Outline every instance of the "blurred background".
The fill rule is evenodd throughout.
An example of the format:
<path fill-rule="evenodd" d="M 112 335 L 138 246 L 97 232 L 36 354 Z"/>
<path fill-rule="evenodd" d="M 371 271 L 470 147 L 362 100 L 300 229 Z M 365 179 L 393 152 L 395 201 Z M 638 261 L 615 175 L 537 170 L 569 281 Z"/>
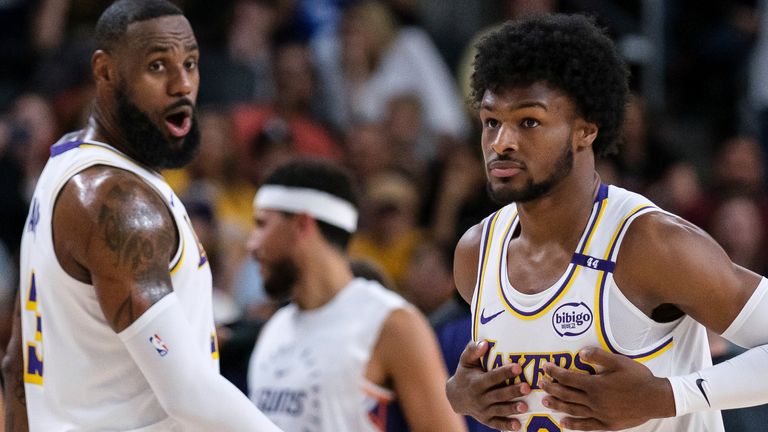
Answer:
<path fill-rule="evenodd" d="M 216 315 L 221 331 L 223 372 L 240 385 L 259 326 L 276 308 L 263 293 L 257 264 L 247 256 L 244 241 L 252 225 L 252 201 L 259 179 L 276 164 L 294 155 L 333 159 L 349 167 L 363 196 L 361 227 L 350 248 L 359 272 L 378 278 L 419 307 L 431 320 L 443 344 L 449 371 L 458 357 L 449 340 L 462 349 L 469 332 L 461 324 L 470 312 L 455 294 L 451 276 L 452 250 L 461 233 L 497 208 L 486 196 L 477 116 L 466 102 L 474 42 L 504 21 L 535 12 L 560 11 L 590 14 L 614 38 L 631 68 L 631 99 L 620 154 L 598 162 L 603 181 L 645 194 L 663 208 L 679 214 L 707 230 L 739 264 L 764 275 L 768 266 L 768 202 L 763 186 L 768 149 L 768 0 L 238 0 L 177 0 L 195 29 L 201 49 L 201 87 L 198 102 L 202 141 L 200 154 L 188 168 L 164 173 L 186 205 L 214 272 Z M 63 133 L 83 127 L 93 94 L 90 66 L 93 27 L 108 0 L 0 0 L 0 347 L 5 347 L 18 277 L 18 247 L 31 193 L 51 146 Z M 758 410 L 728 419 L 730 430 L 746 431 L 766 423 L 768 415 Z M 718 361 L 738 353 L 737 348 L 713 336 L 713 355 Z"/>

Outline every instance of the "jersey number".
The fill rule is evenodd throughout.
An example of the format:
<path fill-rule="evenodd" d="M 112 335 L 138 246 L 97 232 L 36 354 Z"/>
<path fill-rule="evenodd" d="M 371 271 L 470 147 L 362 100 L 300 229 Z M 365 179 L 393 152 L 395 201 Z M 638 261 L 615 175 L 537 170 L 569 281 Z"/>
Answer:
<path fill-rule="evenodd" d="M 526 427 L 526 432 L 562 432 L 562 429 L 556 424 L 554 420 L 547 416 L 543 415 L 533 415 L 530 419 Z"/>
<path fill-rule="evenodd" d="M 34 314 L 35 320 L 35 342 L 30 341 L 26 341 L 26 348 L 24 352 L 24 382 L 39 385 L 43 385 L 43 371 L 44 373 L 42 350 L 42 318 L 39 312 L 38 305 L 38 292 L 36 284 L 35 273 L 32 272 L 25 304 L 25 313 Z"/>

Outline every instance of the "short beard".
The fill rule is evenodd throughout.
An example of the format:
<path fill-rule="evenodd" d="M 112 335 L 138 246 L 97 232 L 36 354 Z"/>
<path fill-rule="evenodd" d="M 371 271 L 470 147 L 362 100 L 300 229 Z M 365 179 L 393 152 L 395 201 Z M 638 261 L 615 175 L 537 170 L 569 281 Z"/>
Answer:
<path fill-rule="evenodd" d="M 573 151 L 570 140 L 565 150 L 557 161 L 552 173 L 547 178 L 540 182 L 536 183 L 529 178 L 524 188 L 520 190 L 512 190 L 504 189 L 494 190 L 491 185 L 490 181 L 486 184 L 489 194 L 493 201 L 499 204 L 504 205 L 514 202 L 528 202 L 540 198 L 549 194 L 558 183 L 569 174 L 573 167 L 574 157 Z"/>
<path fill-rule="evenodd" d="M 132 102 L 127 94 L 124 82 L 117 86 L 116 94 L 117 116 L 118 125 L 131 150 L 131 156 L 147 166 L 158 169 L 169 168 L 177 168 L 187 165 L 196 155 L 199 148 L 200 139 L 196 113 L 193 105 L 193 112 L 190 132 L 181 140 L 181 144 L 176 148 L 173 142 L 166 138 L 157 126 L 151 121 L 149 117 Z"/>
<path fill-rule="evenodd" d="M 279 261 L 275 262 L 270 265 L 270 271 L 268 276 L 264 281 L 264 289 L 268 296 L 276 301 L 281 302 L 290 300 L 292 296 L 294 287 L 298 279 L 298 268 L 293 260 L 288 258 L 284 258 Z"/>

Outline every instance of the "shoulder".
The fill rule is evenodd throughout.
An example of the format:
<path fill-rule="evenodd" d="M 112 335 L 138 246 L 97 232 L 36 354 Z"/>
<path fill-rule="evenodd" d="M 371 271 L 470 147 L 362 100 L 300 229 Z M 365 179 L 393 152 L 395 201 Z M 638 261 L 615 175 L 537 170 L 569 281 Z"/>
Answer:
<path fill-rule="evenodd" d="M 176 233 L 175 223 L 168 207 L 158 192 L 138 175 L 117 167 L 98 165 L 81 171 L 69 179 L 62 189 L 57 201 L 54 212 L 54 224 L 57 242 L 70 240 L 71 251 L 77 255 L 87 253 L 94 241 L 113 246 L 117 242 L 128 242 L 137 236 L 147 235 L 168 238 L 167 244 L 173 244 Z M 67 227 L 58 231 L 56 227 Z"/>
<path fill-rule="evenodd" d="M 415 355 L 428 343 L 436 343 L 436 339 L 426 318 L 420 311 L 410 304 L 404 304 L 403 306 L 392 309 L 383 322 L 376 345 L 376 350 L 382 353 L 385 358 L 387 364 L 397 364 L 405 356 Z"/>
<path fill-rule="evenodd" d="M 652 212 L 640 216 L 629 226 L 617 258 L 615 278 L 623 293 L 647 311 L 651 308 L 666 303 L 677 305 L 685 312 L 689 304 L 710 291 L 726 291 L 751 284 L 752 276 L 734 264 L 719 244 L 700 228 L 677 216 L 662 212 Z"/>
<path fill-rule="evenodd" d="M 129 217 L 124 222 L 129 223 L 134 222 L 140 226 L 151 226 L 156 222 L 171 222 L 171 214 L 164 200 L 156 189 L 136 174 L 117 167 L 98 165 L 84 170 L 70 178 L 63 188 L 60 203 L 65 206 L 71 204 L 84 212 L 87 219 L 96 222 L 104 219 L 111 210 Z"/>
<path fill-rule="evenodd" d="M 392 308 L 401 307 L 406 304 L 406 300 L 398 293 L 386 287 L 378 281 L 366 279 L 358 277 L 352 280 L 351 285 L 354 289 L 353 293 L 357 293 L 368 300 L 382 304 L 387 305 Z"/>
<path fill-rule="evenodd" d="M 618 257 L 614 276 L 621 291 L 647 314 L 658 306 L 666 304 L 673 305 L 707 327 L 718 332 L 724 331 L 736 317 L 752 294 L 760 281 L 760 276 L 734 263 L 720 245 L 701 229 L 679 217 L 664 213 L 654 212 L 641 216 L 630 226 Z"/>
<path fill-rule="evenodd" d="M 467 303 L 470 303 L 474 290 L 477 277 L 477 267 L 480 256 L 480 248 L 482 241 L 483 227 L 483 223 L 479 223 L 468 229 L 461 237 L 455 249 L 454 260 L 454 279 L 459 292 Z"/>
<path fill-rule="evenodd" d="M 706 232 L 689 222 L 675 215 L 660 211 L 653 211 L 637 217 L 628 228 L 620 250 L 620 256 L 627 256 L 661 264 L 670 260 L 678 262 L 701 254 L 714 253 L 718 257 L 722 257 L 721 251 L 715 242 Z M 700 249 L 692 249 L 696 245 Z"/>

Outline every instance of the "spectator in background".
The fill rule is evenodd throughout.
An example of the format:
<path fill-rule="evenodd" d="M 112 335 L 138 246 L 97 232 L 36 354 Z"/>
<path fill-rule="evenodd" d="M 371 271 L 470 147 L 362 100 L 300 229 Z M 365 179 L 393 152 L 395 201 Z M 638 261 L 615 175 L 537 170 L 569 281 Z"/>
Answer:
<path fill-rule="evenodd" d="M 766 224 L 758 204 L 751 197 L 741 196 L 735 196 L 726 199 L 720 203 L 713 213 L 709 231 L 715 240 L 719 243 L 734 262 L 757 273 L 764 274 L 766 269 L 765 250 L 764 239 Z"/>
<path fill-rule="evenodd" d="M 393 164 L 416 178 L 423 178 L 426 173 L 427 164 L 438 157 L 438 144 L 428 132 L 424 122 L 424 116 L 423 107 L 417 95 L 413 94 L 394 95 L 388 102 L 385 117 L 383 124 L 387 133 L 387 140 L 395 159 Z"/>
<path fill-rule="evenodd" d="M 51 102 L 43 96 L 35 93 L 24 93 L 14 100 L 10 113 L 12 150 L 21 161 L 24 168 L 24 179 L 23 192 L 27 203 L 32 195 L 33 189 L 39 175 L 48 158 L 50 143 L 55 141 L 56 135 L 60 132 Z"/>
<path fill-rule="evenodd" d="M 623 126 L 623 140 L 620 145 L 620 152 L 610 159 L 615 162 L 618 176 L 618 185 L 625 188 L 639 193 L 643 192 L 653 183 L 659 180 L 676 161 L 672 154 L 661 140 L 657 129 L 649 127 L 651 114 L 643 97 L 636 93 L 632 93 L 628 101 L 626 115 Z"/>
<path fill-rule="evenodd" d="M 384 125 L 378 122 L 365 122 L 361 121 L 351 125 L 345 132 L 344 144 L 347 154 L 346 164 L 353 174 L 354 178 L 361 190 L 365 187 L 365 183 L 368 179 L 395 168 L 396 155 L 388 140 L 388 133 Z"/>
<path fill-rule="evenodd" d="M 756 131 L 759 137 L 764 157 L 768 157 L 768 44 L 768 0 L 758 0 L 759 28 L 756 44 L 753 53 L 750 70 L 748 100 L 754 113 L 752 114 L 757 118 Z"/>
<path fill-rule="evenodd" d="M 23 138 L 26 134 L 9 117 L 0 117 L 0 203 L 0 222 L 0 241 L 12 256 L 16 256 L 21 238 L 24 222 L 26 218 L 28 204 L 25 192 L 27 183 L 25 179 L 25 169 L 27 153 Z M 4 276 L 10 281 L 13 277 L 9 274 Z"/>
<path fill-rule="evenodd" d="M 266 136 L 270 142 L 282 141 L 288 154 L 311 156 L 340 160 L 342 156 L 342 152 L 327 129 L 316 120 L 312 110 L 316 87 L 311 56 L 306 45 L 292 40 L 278 45 L 275 49 L 274 77 L 277 91 L 275 97 L 266 104 L 252 103 L 236 106 L 233 111 L 233 120 L 235 144 L 242 157 L 239 160 L 246 164 L 258 167 L 262 173 L 268 171 L 270 167 L 253 158 L 253 152 L 265 151 L 262 147 L 264 143 L 258 141 Z M 259 182 L 259 178 L 251 178 L 252 181 Z M 250 150 L 252 157 L 247 157 Z"/>
<path fill-rule="evenodd" d="M 424 240 L 425 233 L 417 224 L 421 198 L 415 182 L 406 175 L 393 171 L 389 171 L 372 178 L 365 185 L 364 199 L 361 205 L 364 224 L 352 238 L 349 250 L 352 257 L 369 259 L 379 264 L 394 281 L 396 289 L 399 290 L 404 281 L 406 268 L 419 244 Z"/>
<path fill-rule="evenodd" d="M 400 290 L 403 297 L 421 310 L 427 317 L 433 328 L 454 320 L 469 314 L 469 310 L 464 302 L 457 298 L 451 270 L 452 266 L 449 263 L 451 255 L 443 246 L 429 240 L 425 240 L 417 247 L 408 263 Z M 470 338 L 466 338 L 461 345 L 462 350 Z"/>
<path fill-rule="evenodd" d="M 430 202 L 426 203 L 427 207 L 426 214 L 432 237 L 438 242 L 444 244 L 455 244 L 466 229 L 473 225 L 475 221 L 482 218 L 486 214 L 497 209 L 498 205 L 490 200 L 485 188 L 485 175 L 477 154 L 466 146 L 457 148 L 431 167 L 434 174 L 430 186 Z"/>
<path fill-rule="evenodd" d="M 226 27 L 223 31 L 223 43 L 215 40 L 204 41 L 203 51 L 207 54 L 201 58 L 201 74 L 207 78 L 201 85 L 201 104 L 228 104 L 251 102 L 266 103 L 273 99 L 277 92 L 273 77 L 273 63 L 272 42 L 275 33 L 280 24 L 277 0 L 235 0 L 227 10 Z M 205 18 L 212 20 L 209 11 Z"/>
<path fill-rule="evenodd" d="M 749 136 L 734 136 L 725 140 L 713 158 L 711 164 L 713 168 L 711 181 L 703 195 L 689 211 L 682 215 L 697 225 L 705 229 L 711 229 L 711 219 L 716 209 L 721 202 L 731 197 L 738 196 L 752 197 L 760 208 L 764 226 L 768 226 L 768 200 L 763 190 L 765 168 L 761 148 L 756 138 Z"/>
<path fill-rule="evenodd" d="M 340 107 L 346 115 L 344 126 L 359 118 L 381 122 L 386 116 L 387 103 L 395 96 L 412 93 L 417 96 L 422 106 L 425 123 L 428 131 L 440 139 L 444 138 L 461 139 L 468 133 L 468 121 L 465 116 L 453 77 L 426 32 L 418 27 L 399 28 L 390 9 L 380 2 L 367 0 L 353 5 L 345 11 L 341 31 L 341 68 L 345 80 L 344 87 L 335 90 L 344 93 L 346 106 Z"/>

